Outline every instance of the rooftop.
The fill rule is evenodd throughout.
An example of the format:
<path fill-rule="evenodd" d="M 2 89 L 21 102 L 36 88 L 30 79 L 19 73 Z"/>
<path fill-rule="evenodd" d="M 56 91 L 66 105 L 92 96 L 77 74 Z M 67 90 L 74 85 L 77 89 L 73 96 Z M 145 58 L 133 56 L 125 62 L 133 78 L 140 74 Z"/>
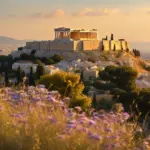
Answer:
<path fill-rule="evenodd" d="M 78 32 L 76 31 L 81 32 L 97 32 L 97 29 L 74 29 L 62 27 L 57 28 L 53 29 L 56 31 L 67 31 Z"/>
<path fill-rule="evenodd" d="M 70 28 L 60 27 L 58 28 L 53 29 L 56 31 L 70 31 Z"/>

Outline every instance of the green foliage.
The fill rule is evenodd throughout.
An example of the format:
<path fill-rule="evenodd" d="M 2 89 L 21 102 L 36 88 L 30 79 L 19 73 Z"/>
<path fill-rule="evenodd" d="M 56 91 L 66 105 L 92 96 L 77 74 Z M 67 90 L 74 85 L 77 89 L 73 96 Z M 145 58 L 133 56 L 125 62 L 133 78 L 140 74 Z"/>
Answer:
<path fill-rule="evenodd" d="M 30 54 L 31 55 L 35 55 L 36 51 L 37 50 L 32 50 Z"/>
<path fill-rule="evenodd" d="M 55 64 L 56 63 L 52 60 L 54 59 L 49 58 L 51 59 L 47 59 L 46 62 L 46 64 L 49 65 Z"/>
<path fill-rule="evenodd" d="M 100 100 L 97 104 L 97 110 L 103 109 L 106 110 L 111 110 L 113 105 L 114 105 L 114 102 L 103 98 L 103 99 Z"/>
<path fill-rule="evenodd" d="M 125 90 L 128 91 L 134 90 L 136 88 L 136 84 L 135 81 L 137 77 L 138 73 L 138 72 L 130 67 L 123 66 L 123 67 L 107 66 L 104 71 L 100 72 L 100 74 L 99 74 L 101 79 L 107 81 L 111 82 L 115 84 L 120 88 Z"/>
<path fill-rule="evenodd" d="M 8 83 L 8 74 L 6 70 L 5 75 L 5 84 L 7 87 Z"/>
<path fill-rule="evenodd" d="M 91 106 L 91 102 L 92 102 L 91 98 L 88 97 L 84 95 L 80 95 L 73 97 L 69 102 L 69 107 L 73 108 L 77 106 L 79 106 L 84 110 L 85 110 Z"/>
<path fill-rule="evenodd" d="M 91 86 L 85 86 L 84 90 L 83 91 L 84 94 L 88 95 L 88 93 L 91 88 Z"/>
<path fill-rule="evenodd" d="M 76 106 L 77 104 L 83 107 L 84 109 L 87 106 L 89 106 L 90 100 L 86 96 L 82 94 L 84 89 L 84 85 L 81 83 L 80 82 L 80 76 L 76 74 L 72 73 L 62 72 L 57 72 L 57 73 L 50 75 L 48 75 L 42 76 L 38 82 L 39 84 L 43 84 L 44 85 L 50 90 L 54 90 L 59 91 L 62 96 L 67 96 L 71 98 L 70 105 L 70 107 Z"/>
<path fill-rule="evenodd" d="M 96 82 L 95 80 L 94 87 L 101 90 L 111 90 L 117 87 L 114 83 L 105 82 L 107 83 L 100 81 L 102 80 L 97 80 Z"/>
<path fill-rule="evenodd" d="M 51 59 L 55 62 L 59 62 L 63 60 L 64 59 L 61 55 L 55 54 Z"/>
<path fill-rule="evenodd" d="M 24 53 L 23 52 L 20 56 L 20 59 L 23 60 L 28 60 L 29 59 L 28 54 Z"/>
<path fill-rule="evenodd" d="M 0 56 L 0 72 L 4 72 L 7 71 L 7 70 L 12 68 L 13 59 L 12 56 L 2 56 L 4 55 Z"/>
<path fill-rule="evenodd" d="M 40 77 L 46 74 L 45 70 L 44 65 L 40 64 L 38 64 L 36 72 L 37 78 L 38 79 L 40 79 Z"/>
<path fill-rule="evenodd" d="M 55 90 L 59 91 L 62 95 L 67 96 L 69 96 L 73 94 L 78 94 L 79 96 L 80 92 L 81 94 L 84 88 L 84 85 L 80 83 L 80 76 L 76 74 L 72 73 L 61 72 L 57 72 L 57 73 L 50 75 L 48 75 L 42 76 L 40 80 L 39 79 L 39 84 L 43 84 L 48 88 L 51 90 Z"/>
<path fill-rule="evenodd" d="M 35 61 L 36 64 L 41 65 L 42 65 L 42 64 L 41 60 L 37 59 Z"/>
<path fill-rule="evenodd" d="M 30 70 L 29 79 L 29 85 L 31 86 L 35 86 L 34 76 L 33 72 L 33 68 L 31 66 Z"/>
<path fill-rule="evenodd" d="M 18 47 L 18 51 L 22 51 L 23 49 L 23 47 Z"/>
<path fill-rule="evenodd" d="M 92 102 L 92 107 L 96 109 L 97 107 L 96 94 L 94 91 Z"/>

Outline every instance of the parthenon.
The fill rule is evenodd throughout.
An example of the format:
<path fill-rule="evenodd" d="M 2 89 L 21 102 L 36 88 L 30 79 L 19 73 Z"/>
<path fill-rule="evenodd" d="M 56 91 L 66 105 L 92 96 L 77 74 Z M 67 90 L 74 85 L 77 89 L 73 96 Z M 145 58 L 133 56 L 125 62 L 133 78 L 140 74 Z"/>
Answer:
<path fill-rule="evenodd" d="M 71 51 L 81 51 L 96 50 L 107 51 L 114 50 L 116 51 L 123 50 L 125 51 L 130 49 L 128 42 L 123 39 L 118 40 L 112 39 L 113 34 L 111 34 L 111 36 L 110 40 L 106 38 L 104 38 L 101 40 L 98 39 L 97 29 L 91 29 L 87 30 L 83 29 L 73 29 L 62 27 L 58 28 L 56 28 L 54 29 L 54 33 L 55 37 L 54 40 L 42 41 L 38 41 L 28 42 L 26 43 L 26 47 L 30 49 L 43 50 L 61 50 L 66 51 L 64 50 Z"/>

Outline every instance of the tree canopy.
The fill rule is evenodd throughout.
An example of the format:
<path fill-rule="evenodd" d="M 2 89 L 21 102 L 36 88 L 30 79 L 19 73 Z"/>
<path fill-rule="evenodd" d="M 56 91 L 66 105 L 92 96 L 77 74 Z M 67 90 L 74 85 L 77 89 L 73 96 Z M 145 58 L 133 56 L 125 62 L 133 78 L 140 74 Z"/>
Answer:
<path fill-rule="evenodd" d="M 119 67 L 113 66 L 107 66 L 104 71 L 101 71 L 100 74 L 99 73 L 101 79 L 107 81 L 111 82 L 115 84 L 120 88 L 125 90 L 128 91 L 134 90 L 136 88 L 136 84 L 135 81 L 138 75 L 138 72 L 132 68 L 131 67 L 123 66 Z"/>

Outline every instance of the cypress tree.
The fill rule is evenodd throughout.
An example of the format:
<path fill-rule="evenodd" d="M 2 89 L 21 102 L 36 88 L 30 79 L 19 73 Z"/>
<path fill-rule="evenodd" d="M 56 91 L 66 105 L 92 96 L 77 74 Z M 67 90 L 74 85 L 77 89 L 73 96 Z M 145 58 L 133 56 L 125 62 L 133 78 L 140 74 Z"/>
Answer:
<path fill-rule="evenodd" d="M 80 80 L 83 81 L 84 80 L 83 77 L 83 70 L 81 70 Z"/>
<path fill-rule="evenodd" d="M 5 75 L 5 84 L 7 87 L 8 83 L 8 72 L 6 70 Z"/>
<path fill-rule="evenodd" d="M 33 68 L 31 66 L 30 68 L 29 81 L 29 85 L 31 86 L 35 86 L 34 76 L 33 72 Z"/>
<path fill-rule="evenodd" d="M 96 97 L 96 93 L 94 91 L 92 103 L 92 107 L 96 109 L 97 107 Z"/>
<path fill-rule="evenodd" d="M 43 65 L 44 64 L 38 64 L 36 71 L 37 78 L 40 79 L 40 76 L 43 76 L 45 73 L 45 69 Z"/>

